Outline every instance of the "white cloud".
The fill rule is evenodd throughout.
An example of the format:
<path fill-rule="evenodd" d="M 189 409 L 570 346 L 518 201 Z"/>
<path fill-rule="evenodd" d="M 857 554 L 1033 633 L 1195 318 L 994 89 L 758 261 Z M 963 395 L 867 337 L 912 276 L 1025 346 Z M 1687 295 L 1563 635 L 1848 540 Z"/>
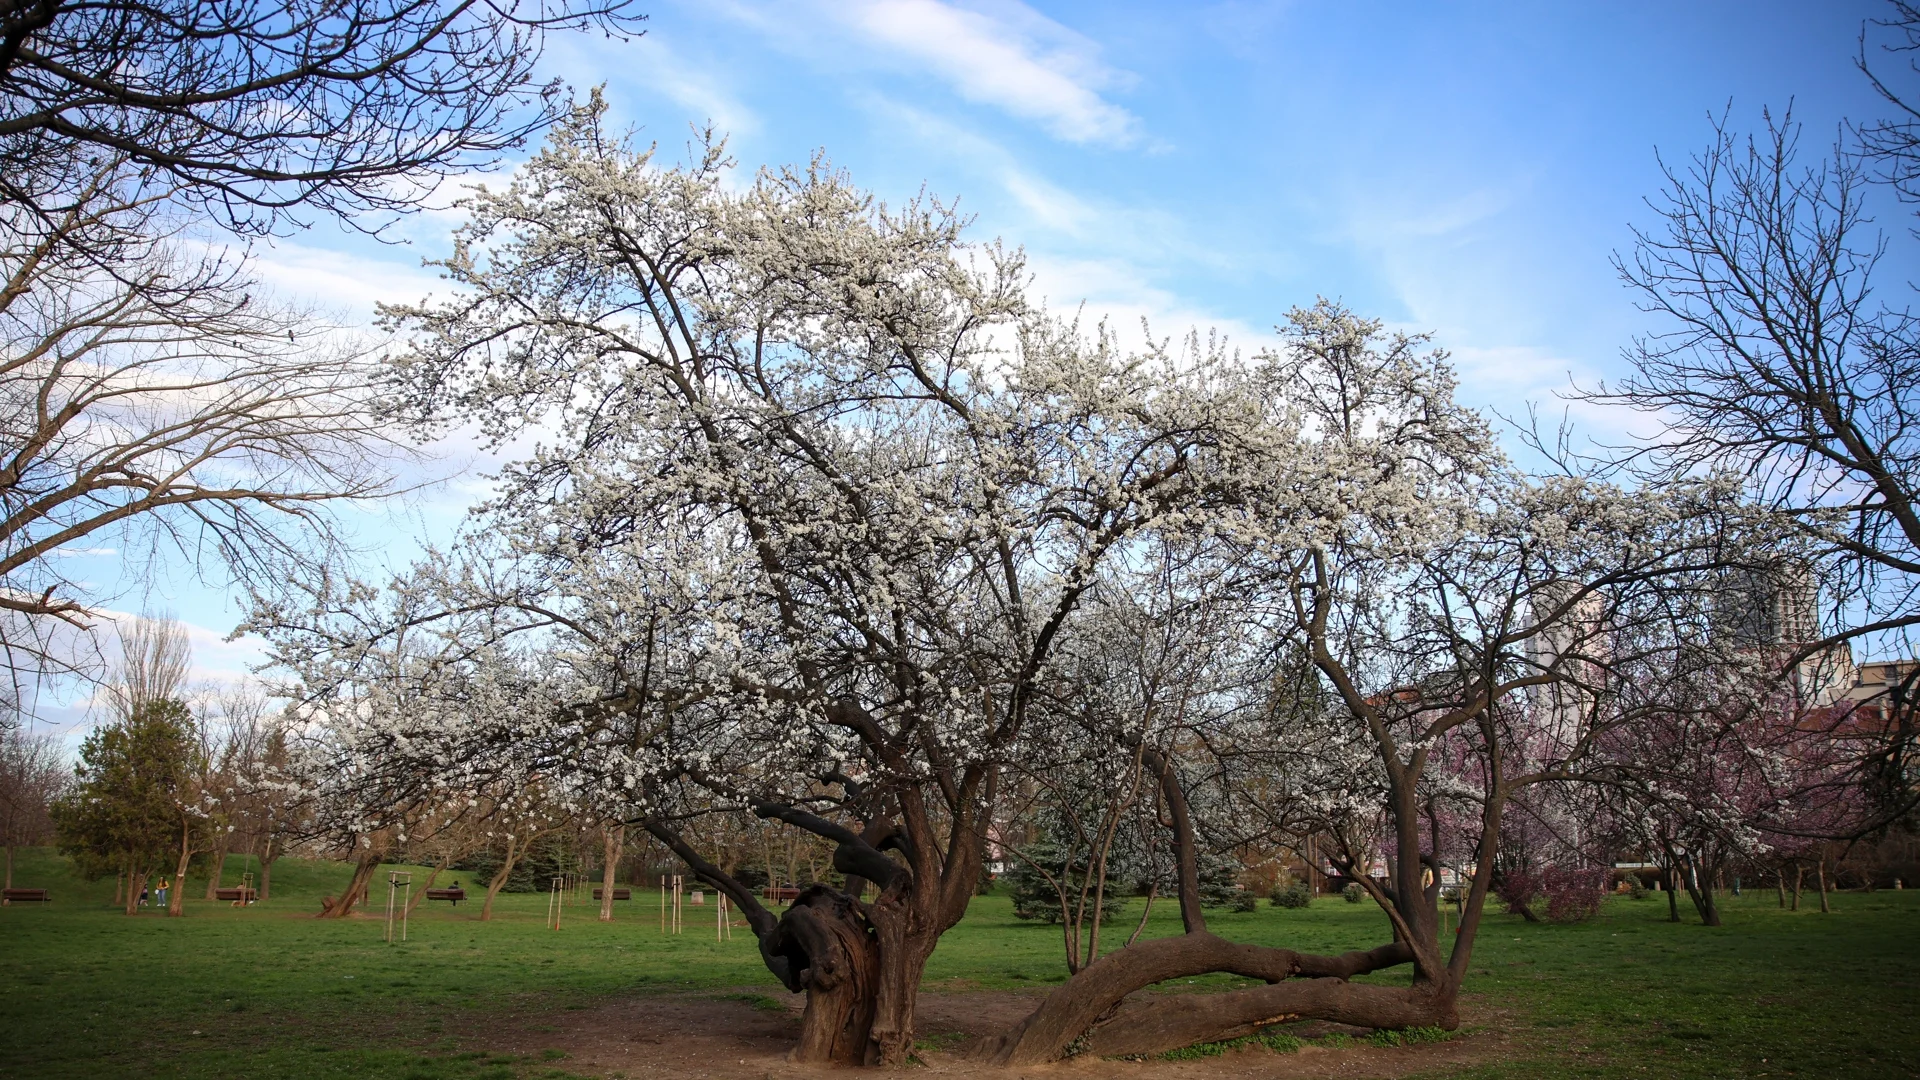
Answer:
<path fill-rule="evenodd" d="M 950 86 L 960 97 L 1039 124 L 1059 139 L 1082 144 L 1129 145 L 1138 141 L 1140 123 L 1132 113 L 1108 100 L 1104 93 L 1130 85 L 1134 77 L 1102 63 L 1096 42 L 1014 0 L 979 0 L 965 5 L 937 0 L 855 0 L 833 3 L 770 5 L 722 2 L 714 7 L 776 40 L 783 48 L 817 57 L 831 51 L 842 65 L 873 65 L 931 75 Z M 824 28 L 850 31 L 865 48 L 850 57 Z"/>
<path fill-rule="evenodd" d="M 665 97 L 688 111 L 687 119 L 697 124 L 711 123 L 720 134 L 749 134 L 760 129 L 759 117 L 727 87 L 718 72 L 725 70 L 724 65 L 699 63 L 654 30 L 636 42 L 619 44 L 620 56 L 613 56 L 611 49 L 598 50 L 596 70 L 615 72 Z"/>
<path fill-rule="evenodd" d="M 1020 4 L 997 5 L 993 14 L 930 0 L 872 0 L 843 9 L 848 20 L 871 38 L 924 63 L 965 98 L 1041 123 L 1057 137 L 1080 143 L 1126 144 L 1134 140 L 1138 121 L 1129 112 L 1105 100 L 1100 92 L 1122 80 L 1120 75 L 1100 63 L 1095 46 L 1085 38 Z"/>
<path fill-rule="evenodd" d="M 1150 284 L 1138 265 L 1120 258 L 1061 258 L 1029 254 L 1036 295 L 1043 297 L 1056 314 L 1070 317 L 1077 309 L 1086 330 L 1103 320 L 1124 349 L 1135 350 L 1146 347 L 1149 332 L 1156 341 L 1172 338 L 1175 349 L 1190 332 L 1222 334 L 1231 346 L 1249 354 L 1272 342 L 1272 332 L 1197 306 L 1172 291 Z"/>
<path fill-rule="evenodd" d="M 376 303 L 412 303 L 445 286 L 435 271 L 419 265 L 422 249 L 407 247 L 379 248 L 382 255 L 391 252 L 391 257 L 375 257 L 283 242 L 258 249 L 252 268 L 261 281 L 281 297 L 315 304 L 361 325 L 370 324 Z M 437 255 L 443 252 L 445 245 L 426 245 L 424 249 Z"/>

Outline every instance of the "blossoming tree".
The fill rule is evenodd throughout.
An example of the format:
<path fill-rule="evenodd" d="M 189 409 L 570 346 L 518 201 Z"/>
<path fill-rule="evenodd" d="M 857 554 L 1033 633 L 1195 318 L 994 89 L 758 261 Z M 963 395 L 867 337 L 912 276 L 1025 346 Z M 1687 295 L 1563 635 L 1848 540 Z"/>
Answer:
<path fill-rule="evenodd" d="M 1168 1049 L 1300 1014 L 1384 1027 L 1451 1023 L 1487 884 L 1482 869 L 1452 955 L 1441 953 L 1420 812 L 1440 759 L 1481 815 L 1480 866 L 1490 868 L 1502 802 L 1515 786 L 1557 776 L 1592 744 L 1596 711 L 1566 710 L 1566 730 L 1513 732 L 1511 701 L 1537 687 L 1594 683 L 1593 604 L 1621 610 L 1697 551 L 1716 522 L 1714 489 L 1631 497 L 1594 484 L 1525 482 L 1504 466 L 1483 423 L 1455 404 L 1444 358 L 1328 303 L 1292 313 L 1280 348 L 1250 360 L 1197 340 L 1136 355 L 1030 304 L 1018 251 L 963 243 L 961 219 L 931 198 L 887 208 L 820 161 L 729 188 L 723 152 L 709 145 L 678 169 L 606 131 L 597 104 L 575 115 L 507 189 L 475 195 L 445 270 L 453 297 L 387 312 L 412 345 L 395 363 L 394 405 L 421 425 L 463 423 L 534 447 L 508 467 L 457 553 L 425 563 L 392 591 L 317 588 L 312 610 L 263 609 L 259 616 L 326 723 L 319 740 L 400 789 L 498 775 L 537 777 L 553 798 L 643 827 L 745 914 L 771 973 L 808 997 L 797 1060 L 898 1064 L 911 1046 L 915 996 L 927 958 L 974 894 L 1001 785 L 1015 764 L 1043 760 L 1079 703 L 1086 647 L 1112 626 L 1088 615 L 1176 551 L 1225 631 L 1308 657 L 1322 709 L 1206 708 L 1177 723 L 1080 724 L 1080 736 L 1135 760 L 1166 813 L 1185 933 L 1094 956 L 1019 1026 L 975 1051 L 1003 1064 Z M 1286 747 L 1391 822 L 1395 872 L 1368 885 L 1391 921 L 1391 942 L 1338 958 L 1235 944 L 1206 931 L 1191 803 L 1205 746 Z M 753 814 L 830 840 L 845 888 L 813 887 L 778 916 L 694 842 L 687 822 L 712 814 Z M 1125 1000 L 1157 981 L 1227 970 L 1269 982 L 1207 1003 Z M 1411 986 L 1356 985 L 1355 974 L 1412 963 Z M 396 664 L 402 637 L 432 641 Z M 1246 695 L 1246 680 L 1222 679 L 1217 693 Z M 1560 627 L 1551 656 L 1530 645 Z"/>

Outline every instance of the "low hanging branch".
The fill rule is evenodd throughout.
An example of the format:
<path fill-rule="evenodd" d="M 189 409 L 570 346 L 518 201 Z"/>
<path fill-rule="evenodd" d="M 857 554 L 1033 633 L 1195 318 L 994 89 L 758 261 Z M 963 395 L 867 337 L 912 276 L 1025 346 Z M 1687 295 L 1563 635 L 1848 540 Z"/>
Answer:
<path fill-rule="evenodd" d="M 1212 1039 L 1229 1038 L 1305 1013 L 1368 1027 L 1394 1027 L 1449 1022 L 1449 1010 L 1409 996 L 1404 988 L 1351 985 L 1351 977 L 1412 961 L 1414 952 L 1405 941 L 1331 957 L 1226 941 L 1208 931 L 1201 902 L 1197 845 L 1191 812 L 1175 766 L 1164 753 L 1148 747 L 1141 752 L 1142 765 L 1157 779 L 1171 821 L 1184 934 L 1129 945 L 1094 961 L 1049 996 L 1036 1011 L 1011 1032 L 976 1044 L 973 1056 L 1000 1065 L 1037 1065 L 1066 1055 L 1070 1049 L 1107 1056 L 1152 1052 Z M 1270 986 L 1192 1000 L 1173 998 L 1122 1006 L 1129 994 L 1161 982 L 1220 971 L 1265 980 Z"/>

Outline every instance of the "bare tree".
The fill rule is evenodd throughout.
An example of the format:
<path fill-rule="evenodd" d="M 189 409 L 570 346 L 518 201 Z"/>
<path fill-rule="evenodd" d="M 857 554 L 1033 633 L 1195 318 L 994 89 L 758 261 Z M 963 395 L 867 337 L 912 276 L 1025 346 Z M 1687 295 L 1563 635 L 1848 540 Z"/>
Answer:
<path fill-rule="evenodd" d="M 170 546 L 194 559 L 213 554 L 246 573 L 322 523 L 318 502 L 381 492 L 377 430 L 366 418 L 368 375 L 350 352 L 329 347 L 325 323 L 269 301 L 234 256 L 202 253 L 208 229 L 255 237 L 323 214 L 368 230 L 415 206 L 446 172 L 484 166 L 565 111 L 567 96 L 535 74 L 549 32 L 597 29 L 616 36 L 637 32 L 639 15 L 626 12 L 628 0 L 349 0 L 345 3 L 0 1 L 0 447 L 0 648 L 17 689 L 43 671 L 94 671 L 86 613 L 95 604 L 49 560 L 115 530 L 122 550 Z"/>
<path fill-rule="evenodd" d="M 1875 300 L 1872 277 L 1888 241 L 1869 227 L 1867 181 L 1858 158 L 1842 149 L 1810 168 L 1797 162 L 1799 130 L 1790 118 L 1769 119 L 1764 137 L 1742 139 L 1724 127 L 1685 172 L 1668 168 L 1660 233 L 1640 232 L 1633 260 L 1620 262 L 1621 274 L 1668 327 L 1638 341 L 1629 355 L 1637 374 L 1590 397 L 1674 417 L 1676 430 L 1628 458 L 1658 477 L 1686 476 L 1713 469 L 1737 472 L 1763 504 L 1782 513 L 1852 573 L 1859 613 L 1834 636 L 1848 637 L 1920 626 L 1920 428 L 1913 410 L 1920 381 L 1920 322 Z"/>
<path fill-rule="evenodd" d="M 537 77 L 543 42 L 552 30 L 598 29 L 613 34 L 633 33 L 641 16 L 626 14 L 627 0 L 348 0 L 342 3 L 296 4 L 257 0 L 161 0 L 153 3 L 11 0 L 0 5 L 0 198 L 53 218 L 72 210 L 88 161 L 113 158 L 127 173 L 239 230 L 264 230 L 301 206 L 339 215 L 408 208 L 432 174 L 488 162 L 552 120 L 565 103 L 557 85 Z"/>
<path fill-rule="evenodd" d="M 221 255 L 195 255 L 183 244 L 139 235 L 155 222 L 150 211 L 116 189 L 105 188 L 42 236 L 0 226 L 0 445 L 0 615 L 4 615 L 9 664 L 15 673 L 64 665 L 53 643 L 61 629 L 85 629 L 99 599 L 62 572 L 60 557 L 88 545 L 111 545 L 135 562 L 173 553 L 197 564 L 211 556 L 243 578 L 329 534 L 322 503 L 384 493 L 387 442 L 370 410 L 371 374 L 350 347 L 327 341 L 328 324 L 257 295 L 241 264 Z M 102 221 L 124 233 L 102 241 Z M 27 212 L 14 206 L 0 212 L 8 220 Z"/>
<path fill-rule="evenodd" d="M 1719 471 L 1741 476 L 1751 497 L 1791 522 L 1812 548 L 1818 581 L 1774 591 L 1817 590 L 1826 607 L 1778 636 L 1780 675 L 1788 679 L 1844 642 L 1895 650 L 1909 649 L 1920 618 L 1920 319 L 1877 278 L 1892 246 L 1912 240 L 1875 227 L 1870 209 L 1887 189 L 1904 200 L 1920 195 L 1920 134 L 1912 101 L 1914 65 L 1895 76 L 1876 67 L 1863 34 L 1859 64 L 1893 111 L 1892 119 L 1858 124 L 1853 135 L 1809 162 L 1800 150 L 1801 129 L 1789 115 L 1764 114 L 1763 132 L 1744 137 L 1718 122 L 1711 144 L 1682 167 L 1667 167 L 1657 227 L 1639 233 L 1632 257 L 1616 259 L 1621 276 L 1662 324 L 1630 349 L 1635 375 L 1586 396 L 1662 416 L 1672 429 L 1615 459 L 1654 480 Z M 1884 736 L 1864 763 L 1896 815 L 1914 801 L 1914 681 L 1909 677 L 1872 703 Z M 1902 0 L 1880 27 L 1893 32 L 1892 54 L 1910 54 L 1920 47 L 1920 10 Z"/>
<path fill-rule="evenodd" d="M 15 847 L 47 843 L 52 837 L 54 829 L 50 809 L 69 777 L 65 761 L 52 735 L 37 735 L 23 729 L 16 711 L 13 717 L 0 718 L 0 842 L 5 848 L 4 887 L 12 887 Z"/>
<path fill-rule="evenodd" d="M 120 657 L 113 677 L 105 689 L 116 719 L 127 720 L 143 708 L 156 702 L 181 698 L 185 686 L 191 658 L 190 646 L 183 626 L 175 619 L 165 616 L 154 618 L 141 616 L 122 626 L 119 631 Z"/>

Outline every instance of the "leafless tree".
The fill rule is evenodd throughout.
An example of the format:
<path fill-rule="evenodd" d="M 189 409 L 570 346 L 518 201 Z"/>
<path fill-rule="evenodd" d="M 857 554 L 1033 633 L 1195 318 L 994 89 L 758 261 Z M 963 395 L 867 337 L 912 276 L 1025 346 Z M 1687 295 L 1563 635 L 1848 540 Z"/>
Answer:
<path fill-rule="evenodd" d="M 1616 265 L 1659 326 L 1630 349 L 1633 376 L 1586 396 L 1666 417 L 1671 429 L 1615 458 L 1653 480 L 1718 471 L 1742 476 L 1753 498 L 1790 521 L 1814 550 L 1818 580 L 1775 588 L 1789 607 L 1793 590 L 1818 590 L 1826 609 L 1799 626 L 1775 626 L 1783 677 L 1846 642 L 1897 650 L 1909 648 L 1920 617 L 1920 320 L 1884 275 L 1887 255 L 1913 237 L 1881 231 L 1871 213 L 1887 193 L 1909 202 L 1920 195 L 1920 130 L 1914 105 L 1915 65 L 1895 74 L 1878 65 L 1864 33 L 1859 63 L 1892 111 L 1891 119 L 1856 124 L 1830 151 L 1809 160 L 1791 114 L 1764 114 L 1763 132 L 1744 137 L 1720 121 L 1708 146 L 1682 167 L 1667 166 L 1665 190 L 1652 204 L 1660 219 Z M 1898 805 L 1911 799 L 1914 738 L 1912 677 L 1878 701 L 1886 737 L 1873 766 Z M 1920 7 L 1896 0 L 1890 18 L 1872 25 L 1893 35 L 1888 53 L 1905 57 L 1920 48 Z"/>
<path fill-rule="evenodd" d="M 120 547 L 218 557 L 246 574 L 321 524 L 317 503 L 383 491 L 367 409 L 368 374 L 351 351 L 332 347 L 324 321 L 267 300 L 239 258 L 217 252 L 223 231 L 247 238 L 324 216 L 368 230 L 415 206 L 448 171 L 484 166 L 565 111 L 567 96 L 536 73 L 548 32 L 594 29 L 621 36 L 639 30 L 627 0 L 348 0 L 342 3 L 170 0 L 154 3 L 0 0 L 0 531 L 0 648 L 17 691 L 42 671 L 89 669 L 100 660 L 83 629 L 100 597 L 86 597 L 52 560 L 115 531 Z"/>
<path fill-rule="evenodd" d="M 327 4 L 268 0 L 159 0 L 150 3 L 4 0 L 0 4 L 0 200 L 55 218 L 75 208 L 89 163 L 108 158 L 133 177 L 241 231 L 266 231 L 302 207 L 348 217 L 363 210 L 405 210 L 435 173 L 487 163 L 551 121 L 566 103 L 558 85 L 537 75 L 545 37 L 551 31 L 596 29 L 613 34 L 634 33 L 641 16 L 626 13 L 629 0 L 351 0 Z"/>
<path fill-rule="evenodd" d="M 360 355 L 326 339 L 331 327 L 309 314 L 256 296 L 241 263 L 151 234 L 161 225 L 152 210 L 103 178 L 92 199 L 42 234 L 12 227 L 28 210 L 0 207 L 0 446 L 0 637 L 14 675 L 69 663 L 55 643 L 61 633 L 89 627 L 100 598 L 62 571 L 62 557 L 89 546 L 111 546 L 136 563 L 167 553 L 199 566 L 211 558 L 243 577 L 329 533 L 321 504 L 385 492 L 385 439 L 371 411 L 372 378 Z"/>
<path fill-rule="evenodd" d="M 128 720 L 146 706 L 163 700 L 178 699 L 184 690 L 191 659 L 190 648 L 183 626 L 171 617 L 139 617 L 120 629 L 120 659 L 106 692 L 116 719 Z"/>
<path fill-rule="evenodd" d="M 16 709 L 13 716 L 0 718 L 0 841 L 5 847 L 5 887 L 11 888 L 15 847 L 47 843 L 54 834 L 50 808 L 69 777 L 68 767 L 53 736 L 24 731 Z"/>

